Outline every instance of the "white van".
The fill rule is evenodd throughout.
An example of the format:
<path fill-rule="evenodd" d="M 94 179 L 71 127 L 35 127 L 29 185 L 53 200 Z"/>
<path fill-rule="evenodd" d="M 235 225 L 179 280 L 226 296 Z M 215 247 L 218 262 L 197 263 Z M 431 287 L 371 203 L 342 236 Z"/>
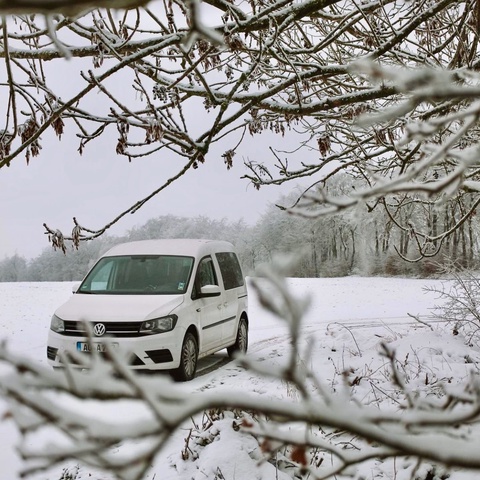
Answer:
<path fill-rule="evenodd" d="M 231 243 L 220 241 L 181 239 L 138 241 L 115 246 L 99 259 L 69 300 L 54 312 L 48 337 L 47 356 L 52 367 L 63 367 L 65 363 L 84 368 L 86 356 L 93 353 L 105 354 L 107 344 L 127 353 L 128 362 L 132 369 L 145 370 L 171 370 L 174 377 L 183 381 L 192 379 L 195 375 L 198 359 L 225 348 L 231 357 L 237 351 L 246 353 L 248 342 L 247 288 L 238 260 Z"/>

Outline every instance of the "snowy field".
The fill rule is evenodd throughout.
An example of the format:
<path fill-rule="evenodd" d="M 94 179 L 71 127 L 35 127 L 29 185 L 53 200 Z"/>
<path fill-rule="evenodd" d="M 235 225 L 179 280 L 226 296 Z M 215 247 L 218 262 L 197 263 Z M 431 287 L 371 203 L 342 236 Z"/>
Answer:
<path fill-rule="evenodd" d="M 466 348 L 460 336 L 453 336 L 444 323 L 431 321 L 431 308 L 439 301 L 434 293 L 425 291 L 424 287 L 441 286 L 441 280 L 348 277 L 323 279 L 288 279 L 291 288 L 298 296 L 311 295 L 312 305 L 303 321 L 302 332 L 305 339 L 314 342 L 312 364 L 319 378 L 332 389 L 341 388 L 343 371 L 351 372 L 356 397 L 368 403 L 381 402 L 380 390 L 389 388 L 383 384 L 382 369 L 386 360 L 377 355 L 380 341 L 390 342 L 396 349 L 398 358 L 409 358 L 413 369 L 409 374 L 411 386 L 441 381 L 451 378 L 466 378 L 473 365 L 464 361 L 467 354 L 476 362 L 480 357 L 477 348 Z M 257 441 L 248 434 L 233 432 L 231 418 L 216 422 L 215 433 L 209 432 L 213 441 L 205 446 L 191 446 L 196 454 L 184 461 L 181 455 L 191 423 L 176 432 L 167 446 L 158 456 L 146 478 L 153 480 L 196 479 L 252 480 L 256 479 L 279 480 L 292 478 L 287 469 L 277 470 L 271 461 L 258 464 L 261 456 Z M 0 323 L 2 334 L 10 349 L 46 365 L 46 340 L 51 316 L 54 310 L 71 295 L 71 283 L 0 283 Z M 285 383 L 263 378 L 227 360 L 225 351 L 202 361 L 198 378 L 184 385 L 185 391 L 247 391 L 264 396 L 295 399 L 296 394 Z M 289 338 L 286 326 L 261 309 L 250 288 L 250 336 L 249 357 L 266 367 L 278 365 L 284 359 L 289 348 Z M 8 406 L 0 399 L 0 480 L 18 479 L 22 464 L 16 452 L 21 438 L 7 414 Z M 80 480 L 110 480 L 113 476 L 73 463 L 67 463 L 50 471 L 34 475 L 34 480 L 58 480 L 65 478 Z M 408 479 L 413 467 L 405 463 L 401 469 L 394 461 L 372 461 L 357 467 L 356 477 Z M 433 329 L 414 321 L 408 314 L 419 316 L 423 321 L 431 322 Z M 107 415 L 126 415 L 123 411 L 109 411 Z M 463 478 L 462 473 L 457 472 L 450 478 Z M 5 375 L 6 367 L 0 365 L 0 374 Z M 89 413 L 95 413 L 91 404 Z"/>

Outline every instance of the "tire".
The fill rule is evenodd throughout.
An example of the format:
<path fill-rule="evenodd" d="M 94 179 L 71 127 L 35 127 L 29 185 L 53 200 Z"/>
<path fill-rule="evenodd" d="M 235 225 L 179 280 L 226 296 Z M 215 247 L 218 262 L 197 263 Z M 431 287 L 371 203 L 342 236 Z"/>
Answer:
<path fill-rule="evenodd" d="M 187 332 L 183 341 L 180 359 L 180 366 L 172 372 L 173 378 L 178 381 L 189 381 L 195 377 L 198 359 L 198 343 L 193 333 Z"/>
<path fill-rule="evenodd" d="M 246 354 L 248 347 L 248 326 L 247 321 L 243 318 L 241 318 L 238 327 L 236 339 L 235 343 L 229 347 L 227 347 L 227 351 L 230 358 L 231 358 L 237 353 Z"/>

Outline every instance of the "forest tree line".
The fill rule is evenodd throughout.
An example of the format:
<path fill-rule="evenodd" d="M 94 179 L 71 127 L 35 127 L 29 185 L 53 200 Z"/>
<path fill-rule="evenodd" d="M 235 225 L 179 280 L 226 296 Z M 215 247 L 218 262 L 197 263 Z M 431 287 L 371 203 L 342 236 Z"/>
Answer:
<path fill-rule="evenodd" d="M 288 213 L 277 205 L 290 206 L 298 196 L 293 192 L 289 197 L 280 198 L 276 205 L 271 205 L 254 225 L 248 225 L 244 220 L 234 221 L 213 219 L 203 216 L 192 218 L 167 215 L 149 220 L 143 226 L 131 229 L 124 236 L 107 236 L 82 244 L 78 250 L 72 247 L 64 254 L 47 246 L 36 258 L 28 260 L 17 254 L 0 260 L 0 282 L 29 281 L 70 281 L 81 280 L 87 271 L 102 254 L 115 244 L 136 240 L 162 238 L 205 238 L 226 240 L 235 244 L 246 275 L 253 275 L 259 264 L 273 260 L 275 255 L 295 251 L 303 253 L 294 276 L 315 277 L 357 275 L 395 275 L 427 277 L 450 267 L 477 268 L 480 232 L 476 214 L 472 215 L 447 237 L 438 254 L 416 261 L 417 239 L 408 233 L 408 225 L 424 228 L 434 234 L 448 230 L 464 213 L 467 199 L 458 197 L 435 209 L 428 208 L 416 198 L 398 197 L 387 198 L 381 208 L 366 204 L 335 215 L 306 218 Z M 348 177 L 343 177 L 342 182 L 338 184 L 335 193 L 341 195 L 354 186 Z M 433 252 L 441 245 L 431 245 Z"/>

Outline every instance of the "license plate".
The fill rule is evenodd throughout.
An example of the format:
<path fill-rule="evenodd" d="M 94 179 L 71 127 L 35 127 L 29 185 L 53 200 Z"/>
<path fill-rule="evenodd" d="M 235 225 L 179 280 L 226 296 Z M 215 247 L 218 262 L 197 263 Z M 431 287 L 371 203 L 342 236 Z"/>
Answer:
<path fill-rule="evenodd" d="M 104 353 L 107 349 L 107 344 L 105 343 L 97 343 L 81 342 L 77 342 L 77 351 L 90 353 L 92 350 L 100 353 Z M 114 348 L 118 347 L 118 343 L 112 343 L 108 344 L 110 347 Z"/>

